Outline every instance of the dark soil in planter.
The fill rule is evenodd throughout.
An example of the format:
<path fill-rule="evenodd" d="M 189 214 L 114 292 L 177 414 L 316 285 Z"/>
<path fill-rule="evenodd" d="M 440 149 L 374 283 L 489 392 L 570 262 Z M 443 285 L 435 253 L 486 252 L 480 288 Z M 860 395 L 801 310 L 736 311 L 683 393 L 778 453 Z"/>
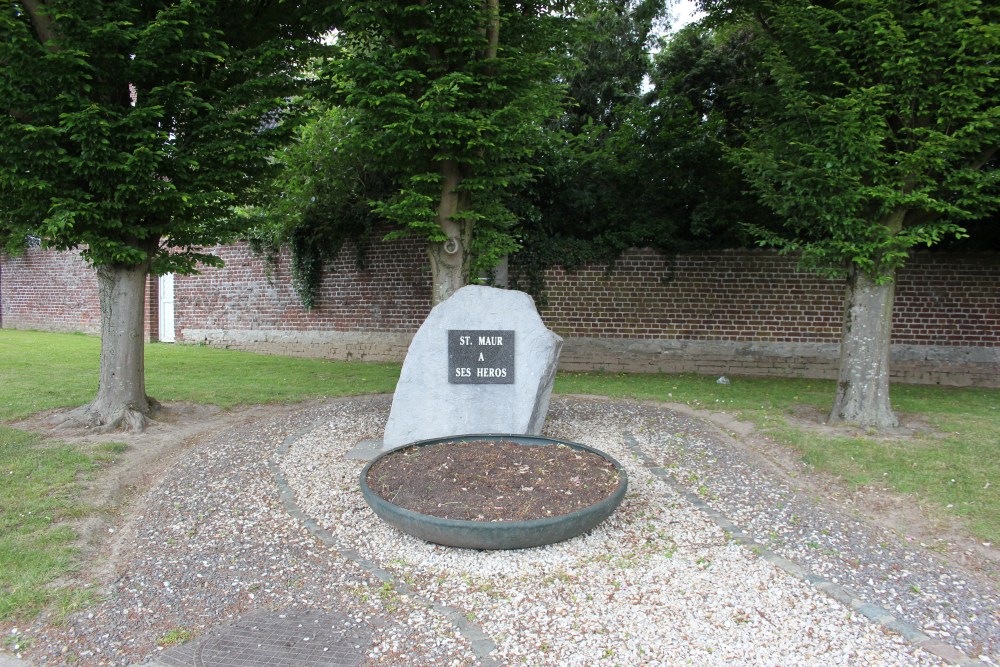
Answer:
<path fill-rule="evenodd" d="M 541 446 L 519 444 L 508 441 L 472 441 L 405 447 L 379 460 L 368 472 L 367 483 L 376 494 L 395 505 L 423 514 L 448 519 L 494 522 L 505 521 L 526 521 L 568 514 L 598 503 L 611 495 L 619 484 L 619 475 L 613 464 L 596 454 L 559 444 Z"/>

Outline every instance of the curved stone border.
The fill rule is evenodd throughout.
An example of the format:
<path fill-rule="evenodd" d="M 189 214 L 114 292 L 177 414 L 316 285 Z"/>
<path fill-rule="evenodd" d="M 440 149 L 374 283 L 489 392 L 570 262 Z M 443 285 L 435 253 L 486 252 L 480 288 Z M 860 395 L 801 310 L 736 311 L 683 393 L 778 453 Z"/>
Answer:
<path fill-rule="evenodd" d="M 629 432 L 622 434 L 626 446 L 645 468 L 693 506 L 706 515 L 735 541 L 786 572 L 806 582 L 890 631 L 898 634 L 912 644 L 952 664 L 968 667 L 988 667 L 987 663 L 971 658 L 958 649 L 926 634 L 919 627 L 897 618 L 880 606 L 864 600 L 848 588 L 808 571 L 798 564 L 771 551 L 753 539 L 741 528 L 720 512 L 712 507 L 696 494 L 692 493 L 672 479 L 667 469 L 657 465 L 641 447 L 637 439 Z"/>
<path fill-rule="evenodd" d="M 482 667 L 500 667 L 499 661 L 490 655 L 498 646 L 483 630 L 479 625 L 469 620 L 461 610 L 437 603 L 416 591 L 413 587 L 397 578 L 353 549 L 346 548 L 332 535 L 298 506 L 294 492 L 282 472 L 278 463 L 288 452 L 292 444 L 301 437 L 327 423 L 330 418 L 323 418 L 290 435 L 284 440 L 268 463 L 269 469 L 274 477 L 281 501 L 286 511 L 323 543 L 383 582 L 390 584 L 397 593 L 406 596 L 445 617 L 469 642 L 472 650 Z"/>

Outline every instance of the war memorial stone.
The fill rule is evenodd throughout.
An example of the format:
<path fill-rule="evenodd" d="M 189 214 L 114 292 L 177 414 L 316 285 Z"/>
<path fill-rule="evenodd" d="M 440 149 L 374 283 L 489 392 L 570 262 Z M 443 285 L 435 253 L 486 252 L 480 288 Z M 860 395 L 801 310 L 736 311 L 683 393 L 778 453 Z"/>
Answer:
<path fill-rule="evenodd" d="M 539 434 L 544 424 L 563 340 L 545 327 L 530 296 L 522 292 L 479 286 L 466 286 L 433 309 L 414 337 L 404 362 L 384 434 L 383 449 L 389 450 L 418 440 L 475 433 Z"/>

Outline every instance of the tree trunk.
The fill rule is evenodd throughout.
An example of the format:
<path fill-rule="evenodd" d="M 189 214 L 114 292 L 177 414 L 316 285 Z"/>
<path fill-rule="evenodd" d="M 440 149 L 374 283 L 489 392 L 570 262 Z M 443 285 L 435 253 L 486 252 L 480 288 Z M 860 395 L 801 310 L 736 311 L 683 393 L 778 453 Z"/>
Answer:
<path fill-rule="evenodd" d="M 461 166 L 453 160 L 443 160 L 439 167 L 442 177 L 442 190 L 437 213 L 437 221 L 447 238 L 446 241 L 429 243 L 428 250 L 432 273 L 432 305 L 436 305 L 449 297 L 456 291 L 467 284 L 471 269 L 471 246 L 473 225 L 472 221 L 463 220 L 458 217 L 460 213 L 468 208 L 468 194 L 457 190 L 463 179 Z"/>
<path fill-rule="evenodd" d="M 895 285 L 894 281 L 877 285 L 869 275 L 853 266 L 847 282 L 841 345 L 840 364 L 836 396 L 829 422 L 844 422 L 878 430 L 897 427 L 898 421 L 890 406 L 889 385 L 890 341 Z"/>
<path fill-rule="evenodd" d="M 460 214 L 470 208 L 470 194 L 457 189 L 469 174 L 468 167 L 452 159 L 444 159 L 437 164 L 442 178 L 442 189 L 436 219 L 448 240 L 428 243 L 428 252 L 432 273 L 432 306 L 436 306 L 467 284 L 471 272 L 473 221 L 461 219 Z M 495 60 L 497 56 L 500 30 L 500 13 L 499 0 L 482 0 L 481 9 L 483 13 L 483 35 L 487 44 L 481 56 L 486 61 Z M 433 59 L 441 59 L 440 51 L 436 45 L 431 45 L 431 54 Z"/>
<path fill-rule="evenodd" d="M 145 286 L 148 267 L 147 263 L 135 266 L 97 267 L 98 288 L 101 313 L 101 349 L 99 389 L 95 400 L 83 409 L 84 416 L 92 424 L 111 430 L 123 427 L 140 433 L 144 430 L 149 416 L 158 405 L 146 395 L 144 381 L 144 332 Z"/>

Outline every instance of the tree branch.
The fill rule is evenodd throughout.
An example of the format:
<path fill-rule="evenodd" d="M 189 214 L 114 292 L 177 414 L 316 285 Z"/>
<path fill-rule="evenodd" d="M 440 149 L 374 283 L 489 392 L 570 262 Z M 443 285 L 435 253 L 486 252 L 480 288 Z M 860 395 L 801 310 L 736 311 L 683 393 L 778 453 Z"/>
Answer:
<path fill-rule="evenodd" d="M 59 47 L 54 43 L 55 33 L 52 19 L 45 5 L 37 0 L 21 0 L 21 4 L 31 23 L 34 33 L 40 44 L 50 51 L 58 51 Z M 30 114 L 17 109 L 6 109 L 7 113 L 19 123 L 29 123 L 32 119 Z"/>
<path fill-rule="evenodd" d="M 981 169 L 988 164 L 997 153 L 998 147 L 994 145 L 984 150 L 967 164 L 966 167 L 967 168 L 977 171 Z"/>
<path fill-rule="evenodd" d="M 31 120 L 31 116 L 26 113 L 13 109 L 8 109 L 7 113 L 15 120 L 21 123 L 29 123 Z"/>
<path fill-rule="evenodd" d="M 52 43 L 55 37 L 55 32 L 52 19 L 45 5 L 37 0 L 21 0 L 21 3 L 30 20 L 37 38 L 46 48 L 52 51 L 56 51 L 59 47 Z"/>

